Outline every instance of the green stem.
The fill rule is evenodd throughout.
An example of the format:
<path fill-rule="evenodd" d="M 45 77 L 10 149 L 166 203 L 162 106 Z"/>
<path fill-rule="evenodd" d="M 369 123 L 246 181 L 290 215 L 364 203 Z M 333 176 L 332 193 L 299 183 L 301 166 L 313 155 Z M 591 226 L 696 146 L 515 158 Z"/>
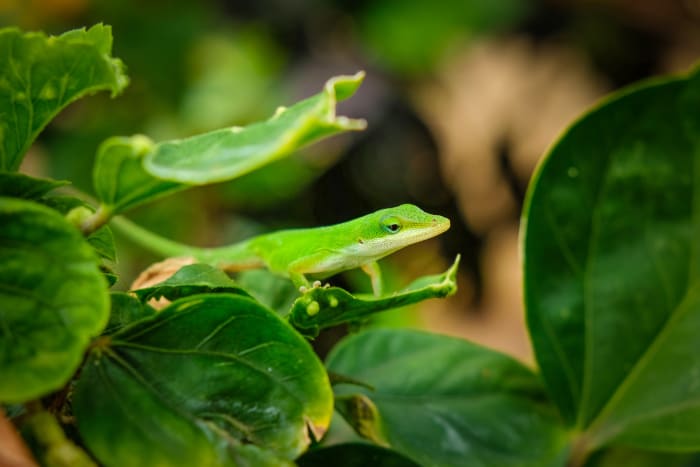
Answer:
<path fill-rule="evenodd" d="M 568 462 L 566 467 L 583 467 L 588 459 L 592 451 L 589 438 L 584 434 L 574 440 Z"/>
<path fill-rule="evenodd" d="M 58 465 L 92 467 L 96 465 L 84 451 L 67 438 L 58 420 L 51 414 L 45 411 L 41 411 L 32 414 L 22 427 L 23 432 L 34 455 L 42 465 Z"/>
<path fill-rule="evenodd" d="M 125 218 L 120 216 L 115 216 L 110 223 L 116 230 L 123 234 L 137 244 L 151 251 L 166 257 L 174 257 L 193 256 L 198 258 L 203 256 L 203 249 L 198 248 L 176 242 L 161 236 L 141 227 Z"/>
<path fill-rule="evenodd" d="M 111 209 L 104 205 L 100 205 L 96 211 L 90 216 L 83 220 L 80 225 L 80 229 L 84 236 L 87 237 L 110 221 L 112 214 Z"/>

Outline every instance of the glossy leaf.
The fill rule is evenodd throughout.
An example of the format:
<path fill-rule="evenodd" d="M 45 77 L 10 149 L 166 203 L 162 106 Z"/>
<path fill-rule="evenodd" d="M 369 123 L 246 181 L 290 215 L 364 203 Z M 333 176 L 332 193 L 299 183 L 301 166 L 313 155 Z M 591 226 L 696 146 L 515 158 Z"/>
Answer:
<path fill-rule="evenodd" d="M 697 72 L 690 77 L 656 81 L 617 93 L 570 128 L 542 163 L 530 188 L 524 217 L 525 287 L 528 324 L 538 361 L 549 390 L 567 420 L 584 431 L 589 450 L 616 440 L 650 449 L 671 450 L 700 450 L 700 341 L 695 330 L 700 329 L 700 116 L 700 76 Z"/>
<path fill-rule="evenodd" d="M 106 210 L 111 214 L 118 214 L 136 206 L 187 188 L 189 186 L 180 183 L 160 180 L 146 172 L 143 167 L 143 159 L 146 154 L 153 149 L 154 143 L 144 136 L 138 135 L 130 137 L 111 137 L 101 144 L 98 150 L 93 173 L 93 183 L 98 197 Z"/>
<path fill-rule="evenodd" d="M 320 437 L 329 424 L 332 408 L 332 392 L 323 367 L 307 342 L 274 313 L 264 308 L 252 299 L 237 295 L 218 294 L 192 296 L 175 302 L 150 319 L 140 320 L 108 337 L 95 346 L 79 380 L 74 399 L 74 407 L 81 436 L 98 459 L 107 465 L 204 465 L 231 464 L 231 452 L 240 454 L 240 443 L 249 443 L 285 459 L 296 458 L 309 444 L 307 425 Z"/>
<path fill-rule="evenodd" d="M 159 143 L 144 158 L 145 169 L 157 178 L 192 184 L 205 184 L 229 180 L 245 174 L 292 153 L 299 148 L 318 140 L 344 131 L 364 129 L 365 121 L 335 116 L 336 101 L 350 97 L 360 85 L 365 73 L 360 72 L 353 76 L 340 76 L 330 79 L 322 92 L 285 109 L 281 107 L 270 120 L 243 127 L 226 128 L 184 139 Z"/>
<path fill-rule="evenodd" d="M 111 27 L 98 24 L 87 30 L 83 29 L 70 31 L 60 36 L 48 37 L 40 32 L 24 33 L 15 28 L 0 29 L 0 170 L 16 171 L 24 155 L 38 134 L 59 111 L 82 96 L 102 90 L 110 90 L 113 96 L 122 91 L 128 81 L 122 70 L 122 62 L 111 57 L 112 40 Z"/>
<path fill-rule="evenodd" d="M 163 297 L 171 301 L 191 295 L 206 293 L 231 293 L 249 296 L 247 292 L 240 287 L 221 270 L 207 264 L 192 264 L 184 266 L 166 280 L 150 287 L 141 288 L 133 291 L 142 301 L 146 301 Z"/>
<path fill-rule="evenodd" d="M 339 287 L 319 287 L 310 289 L 295 301 L 289 315 L 289 320 L 292 325 L 309 336 L 316 336 L 319 330 L 344 323 L 362 320 L 375 313 L 416 303 L 431 298 L 441 298 L 449 296 L 457 291 L 456 274 L 460 258 L 459 254 L 450 268 L 442 274 L 425 276 L 416 280 L 402 291 L 393 293 L 380 297 L 356 297 Z"/>
<path fill-rule="evenodd" d="M 596 453 L 586 462 L 585 467 L 617 467 L 621 466 L 648 467 L 698 467 L 698 454 L 657 452 L 646 451 L 622 446 L 620 447 L 613 447 Z"/>
<path fill-rule="evenodd" d="M 151 317 L 156 313 L 155 309 L 146 304 L 141 303 L 137 298 L 129 294 L 122 292 L 111 292 L 110 297 L 111 303 L 109 321 L 102 334 L 112 334 L 127 325 L 139 320 Z"/>
<path fill-rule="evenodd" d="M 552 407 L 546 401 L 538 377 L 513 359 L 501 354 L 459 339 L 408 330 L 376 329 L 351 336 L 343 341 L 332 351 L 327 360 L 328 370 L 370 384 L 375 390 L 356 385 L 338 385 L 333 387 L 339 400 L 350 397 L 364 404 L 363 410 L 344 411 L 352 425 L 364 432 L 373 430 L 376 439 L 424 466 L 534 466 L 564 466 L 566 436 Z"/>
<path fill-rule="evenodd" d="M 70 184 L 66 181 L 60 181 L 48 179 L 35 178 L 24 174 L 13 172 L 0 172 L 0 196 L 23 198 L 24 199 L 37 200 L 51 191 L 55 189 Z"/>
<path fill-rule="evenodd" d="M 77 230 L 55 211 L 34 202 L 0 197 L 0 329 L 0 402 L 21 402 L 44 395 L 62 386 L 76 370 L 91 337 L 99 334 L 108 319 L 108 300 L 106 283 L 98 268 L 98 260 L 93 250 Z"/>
<path fill-rule="evenodd" d="M 388 467 L 420 467 L 416 463 L 394 451 L 374 445 L 363 443 L 349 443 L 320 448 L 306 453 L 295 462 L 300 467 L 325 467 L 329 466 L 338 467 L 365 467 L 369 466 Z"/>

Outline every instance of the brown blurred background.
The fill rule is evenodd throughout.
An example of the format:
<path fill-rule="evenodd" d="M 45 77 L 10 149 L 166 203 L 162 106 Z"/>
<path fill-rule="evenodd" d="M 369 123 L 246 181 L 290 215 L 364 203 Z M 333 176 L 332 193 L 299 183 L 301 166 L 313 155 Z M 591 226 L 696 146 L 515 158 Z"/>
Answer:
<path fill-rule="evenodd" d="M 493 1 L 351 0 L 164 1 L 0 0 L 0 23 L 55 33 L 100 22 L 113 25 L 115 55 L 125 60 L 132 82 L 124 94 L 113 101 L 101 94 L 74 104 L 49 126 L 31 152 L 24 169 L 33 173 L 74 180 L 77 187 L 91 193 L 90 171 L 96 147 L 108 136 L 143 132 L 156 140 L 180 137 L 233 124 L 241 125 L 268 117 L 278 105 L 287 105 L 318 91 L 329 76 L 366 69 L 367 79 L 356 95 L 338 108 L 340 113 L 369 120 L 366 132 L 334 138 L 237 181 L 190 191 L 139 209 L 131 218 L 163 234 L 199 245 L 228 243 L 254 233 L 283 227 L 320 225 L 345 220 L 382 207 L 409 202 L 453 219 L 453 228 L 442 237 L 398 253 L 384 262 L 389 286 L 397 288 L 419 275 L 443 271 L 458 252 L 462 254 L 458 294 L 447 300 L 432 300 L 416 308 L 393 311 L 377 319 L 376 325 L 417 327 L 462 336 L 532 361 L 522 310 L 518 226 L 528 181 L 540 157 L 569 124 L 607 92 L 650 76 L 683 72 L 700 58 L 700 0 L 497 0 Z M 155 257 L 119 238 L 122 289 Z M 367 287 L 359 275 L 348 275 L 337 280 L 348 287 Z"/>

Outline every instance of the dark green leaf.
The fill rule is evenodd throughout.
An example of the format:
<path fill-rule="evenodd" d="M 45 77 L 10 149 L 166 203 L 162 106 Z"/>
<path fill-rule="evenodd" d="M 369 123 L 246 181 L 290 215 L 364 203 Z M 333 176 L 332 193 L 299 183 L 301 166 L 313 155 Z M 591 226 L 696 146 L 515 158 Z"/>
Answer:
<path fill-rule="evenodd" d="M 377 329 L 351 336 L 343 341 L 332 351 L 327 360 L 327 369 L 369 383 L 375 390 L 355 386 L 334 386 L 340 409 L 360 433 L 372 432 L 374 438 L 424 466 L 450 466 L 539 467 L 564 465 L 567 438 L 552 407 L 545 399 L 538 377 L 513 359 L 501 354 L 459 339 L 408 330 Z"/>
<path fill-rule="evenodd" d="M 205 184 L 229 180 L 245 174 L 292 153 L 301 147 L 328 136 L 346 131 L 364 129 L 365 121 L 335 116 L 336 101 L 351 96 L 361 83 L 365 73 L 359 73 L 353 76 L 339 76 L 329 80 L 321 93 L 300 102 L 287 109 L 282 108 L 269 120 L 244 127 L 226 128 L 184 139 L 159 143 L 145 157 L 144 164 L 147 171 L 158 178 L 191 184 Z"/>
<path fill-rule="evenodd" d="M 366 467 L 370 466 L 383 467 L 420 467 L 416 463 L 394 451 L 369 444 L 357 443 L 348 443 L 318 449 L 307 452 L 296 461 L 299 467 Z"/>
<path fill-rule="evenodd" d="M 459 254 L 450 268 L 442 274 L 426 276 L 418 279 L 402 291 L 381 297 L 359 298 L 340 288 L 334 287 L 327 288 L 323 287 L 312 288 L 294 302 L 289 318 L 290 323 L 305 334 L 311 336 L 317 335 L 319 330 L 324 328 L 361 320 L 375 313 L 416 303 L 431 298 L 439 298 L 451 295 L 457 291 L 456 274 L 460 258 Z"/>
<path fill-rule="evenodd" d="M 82 96 L 102 90 L 111 90 L 113 96 L 122 91 L 128 81 L 122 70 L 122 62 L 110 56 L 112 44 L 111 27 L 98 24 L 87 30 L 83 29 L 71 31 L 56 37 L 48 37 L 40 32 L 23 33 L 15 28 L 0 29 L 0 170 L 16 171 L 25 153 L 38 134 L 59 111 Z"/>
<path fill-rule="evenodd" d="M 119 278 L 119 277 L 114 271 L 114 270 L 107 266 L 103 264 L 100 267 L 100 268 L 110 288 L 118 282 Z"/>
<path fill-rule="evenodd" d="M 153 149 L 154 144 L 146 137 L 141 135 L 130 137 L 113 137 L 108 139 L 99 147 L 94 168 L 93 179 L 95 190 L 104 208 L 111 214 L 118 214 L 139 205 L 189 187 L 180 183 L 164 181 L 154 177 L 145 171 L 142 164 L 144 156 Z"/>
<path fill-rule="evenodd" d="M 69 184 L 69 181 L 60 181 L 48 179 L 35 178 L 24 174 L 13 172 L 0 172 L 0 196 L 24 198 L 23 199 L 37 200 L 49 192 L 62 186 Z"/>
<path fill-rule="evenodd" d="M 132 291 L 143 301 L 164 297 L 171 301 L 187 296 L 205 293 L 231 293 L 249 296 L 249 294 L 235 283 L 223 271 L 207 264 L 193 264 L 184 266 L 166 280 L 153 286 L 139 289 Z"/>
<path fill-rule="evenodd" d="M 564 135 L 539 168 L 531 186 L 524 215 L 525 291 L 528 323 L 538 361 L 551 394 L 567 420 L 582 430 L 591 450 L 614 439 L 649 449 L 670 450 L 700 450 L 700 339 L 696 336 L 700 325 L 700 97 L 700 75 L 696 72 L 692 77 L 657 81 L 620 92 L 581 119 Z"/>
<path fill-rule="evenodd" d="M 74 408 L 82 438 L 99 460 L 107 465 L 206 465 L 231 464 L 229 450 L 240 454 L 240 443 L 250 443 L 286 459 L 294 459 L 309 444 L 308 425 L 318 438 L 327 429 L 332 411 L 332 393 L 324 368 L 307 342 L 275 314 L 249 298 L 238 295 L 218 294 L 194 296 L 179 300 L 149 319 L 139 321 L 108 337 L 95 346 L 79 380 L 74 398 Z"/>
<path fill-rule="evenodd" d="M 299 296 L 299 291 L 290 280 L 265 269 L 258 269 L 240 272 L 236 276 L 236 283 L 247 292 L 262 304 L 275 311 L 282 316 L 288 315 L 293 304 Z"/>
<path fill-rule="evenodd" d="M 646 467 L 690 467 L 697 455 L 686 453 L 669 453 L 653 452 L 624 447 L 613 447 L 594 454 L 588 462 L 586 462 L 585 467 L 616 467 L 623 466 Z"/>
<path fill-rule="evenodd" d="M 33 202 L 0 197 L 0 319 L 0 401 L 19 402 L 40 396 L 58 388 L 68 380 L 79 364 L 90 339 L 101 331 L 108 319 L 108 300 L 106 283 L 98 268 L 98 260 L 93 250 L 77 230 L 55 211 Z"/>
<path fill-rule="evenodd" d="M 113 262 L 116 261 L 116 252 L 113 235 L 111 229 L 107 226 L 103 226 L 88 236 L 87 239 L 88 243 L 92 246 L 100 257 Z"/>
<path fill-rule="evenodd" d="M 129 294 L 121 292 L 113 292 L 110 294 L 111 304 L 109 321 L 102 334 L 112 334 L 123 327 L 141 319 L 151 317 L 156 313 L 155 309 L 146 304 L 141 303 L 137 298 Z"/>

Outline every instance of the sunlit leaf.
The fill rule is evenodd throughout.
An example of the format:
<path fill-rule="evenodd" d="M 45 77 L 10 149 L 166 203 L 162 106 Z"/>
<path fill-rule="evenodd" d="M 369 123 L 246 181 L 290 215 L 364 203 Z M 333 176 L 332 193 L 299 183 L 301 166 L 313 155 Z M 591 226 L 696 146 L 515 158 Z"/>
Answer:
<path fill-rule="evenodd" d="M 335 115 L 336 101 L 350 97 L 361 83 L 365 73 L 358 73 L 353 76 L 340 76 L 330 79 L 322 92 L 285 109 L 281 107 L 270 120 L 243 127 L 226 128 L 184 139 L 159 143 L 145 157 L 144 164 L 147 171 L 158 178 L 192 184 L 205 184 L 229 180 L 248 173 L 273 161 L 290 154 L 299 148 L 328 136 L 350 130 L 359 130 L 365 127 L 365 121 Z"/>
<path fill-rule="evenodd" d="M 108 300 L 106 283 L 99 270 L 97 256 L 78 230 L 55 211 L 33 202 L 0 197 L 0 305 L 0 402 L 20 402 L 43 395 L 62 386 L 77 368 L 90 339 L 101 331 L 108 319 Z"/>
<path fill-rule="evenodd" d="M 70 31 L 60 36 L 48 37 L 42 32 L 24 33 L 15 28 L 0 29 L 0 170 L 16 171 L 24 155 L 38 134 L 59 111 L 80 97 L 102 90 L 110 90 L 113 96 L 122 91 L 128 81 L 122 70 L 122 62 L 111 57 L 112 40 L 111 27 L 99 24 L 90 28 Z"/>
<path fill-rule="evenodd" d="M 325 370 L 307 342 L 274 313 L 249 298 L 238 295 L 217 294 L 192 296 L 175 302 L 151 318 L 135 322 L 95 345 L 79 380 L 74 399 L 74 407 L 82 439 L 104 465 L 231 465 L 231 456 L 241 454 L 241 443 L 250 444 L 284 459 L 293 459 L 303 452 L 310 441 L 307 429 L 313 430 L 318 439 L 327 428 L 332 414 L 332 394 Z"/>
<path fill-rule="evenodd" d="M 136 206 L 189 187 L 180 183 L 160 180 L 145 171 L 142 164 L 144 156 L 153 149 L 154 145 L 147 137 L 140 135 L 129 137 L 111 137 L 101 144 L 98 150 L 93 173 L 93 183 L 97 194 L 103 206 L 111 214 L 118 214 Z"/>
<path fill-rule="evenodd" d="M 373 389 L 354 384 L 335 385 L 336 399 L 345 402 L 337 407 L 359 432 L 411 458 L 422 466 L 527 467 L 565 466 L 567 437 L 552 406 L 547 402 L 538 377 L 512 358 L 459 339 L 408 330 L 375 329 L 348 337 L 332 350 L 327 360 L 328 370 L 368 383 Z"/>
<path fill-rule="evenodd" d="M 539 168 L 530 189 L 524 217 L 525 289 L 528 323 L 539 365 L 550 392 L 565 418 L 585 433 L 586 451 L 617 440 L 647 449 L 672 450 L 700 450 L 700 342 L 696 332 L 700 327 L 700 86 L 700 73 L 689 77 L 659 80 L 619 92 L 581 119 L 558 142 Z"/>

